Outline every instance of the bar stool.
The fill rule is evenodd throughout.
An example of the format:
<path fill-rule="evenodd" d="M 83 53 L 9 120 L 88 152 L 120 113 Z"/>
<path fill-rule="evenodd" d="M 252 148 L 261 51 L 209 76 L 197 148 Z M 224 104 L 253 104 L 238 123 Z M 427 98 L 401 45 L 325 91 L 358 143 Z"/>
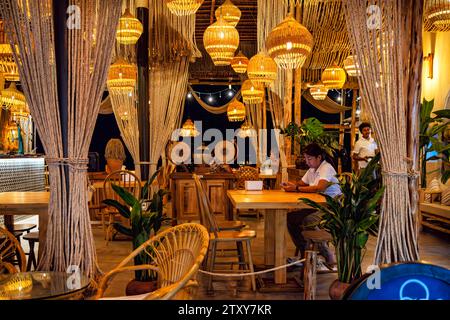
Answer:
<path fill-rule="evenodd" d="M 37 242 L 39 242 L 39 232 L 33 232 L 27 234 L 23 236 L 23 239 L 28 241 L 30 250 L 29 253 L 24 253 L 29 256 L 28 258 L 27 267 L 27 271 L 28 271 L 32 270 L 31 269 L 32 264 L 35 270 L 37 267 L 37 263 L 35 254 L 34 249 L 36 241 Z"/>
<path fill-rule="evenodd" d="M 303 237 L 304 237 L 307 242 L 307 249 L 305 250 L 310 250 L 318 252 L 319 248 L 318 247 L 320 243 L 326 242 L 328 243 L 332 241 L 333 239 L 331 234 L 324 230 L 308 230 L 302 232 Z M 327 271 L 317 271 L 317 273 L 334 273 L 338 271 L 334 270 L 327 265 L 326 265 L 329 270 Z"/>
<path fill-rule="evenodd" d="M 16 232 L 25 232 L 30 233 L 31 230 L 37 227 L 37 225 L 35 224 L 14 224 L 13 227 L 13 231 Z"/>

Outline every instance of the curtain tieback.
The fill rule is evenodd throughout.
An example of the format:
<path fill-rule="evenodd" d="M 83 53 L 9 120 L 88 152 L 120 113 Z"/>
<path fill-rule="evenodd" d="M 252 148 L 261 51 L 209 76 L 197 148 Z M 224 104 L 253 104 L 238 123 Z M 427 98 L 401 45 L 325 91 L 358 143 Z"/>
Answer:
<path fill-rule="evenodd" d="M 417 178 L 419 177 L 419 173 L 415 171 L 402 172 L 392 171 L 382 171 L 382 175 L 388 177 L 404 177 L 413 178 Z"/>
<path fill-rule="evenodd" d="M 87 158 L 53 158 L 47 157 L 46 160 L 48 166 L 54 166 L 52 167 L 61 166 L 68 166 L 71 171 L 87 171 L 88 167 L 89 159 Z"/>

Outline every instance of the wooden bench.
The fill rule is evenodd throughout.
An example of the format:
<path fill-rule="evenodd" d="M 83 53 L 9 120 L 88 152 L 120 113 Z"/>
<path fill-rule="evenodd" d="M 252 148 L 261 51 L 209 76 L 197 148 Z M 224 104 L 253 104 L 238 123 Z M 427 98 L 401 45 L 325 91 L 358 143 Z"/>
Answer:
<path fill-rule="evenodd" d="M 424 190 L 419 190 L 419 210 L 420 214 L 419 218 L 420 226 L 424 226 L 430 228 L 449 234 L 450 234 L 450 206 L 441 204 L 441 192 L 427 192 Z M 425 199 L 428 193 L 430 198 L 429 202 Z"/>

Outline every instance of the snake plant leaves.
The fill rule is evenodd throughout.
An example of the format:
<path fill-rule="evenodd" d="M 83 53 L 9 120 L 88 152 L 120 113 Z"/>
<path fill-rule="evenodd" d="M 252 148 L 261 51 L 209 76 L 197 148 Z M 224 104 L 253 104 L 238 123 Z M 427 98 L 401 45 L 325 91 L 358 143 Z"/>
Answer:
<path fill-rule="evenodd" d="M 131 207 L 133 207 L 135 203 L 137 200 L 132 194 L 123 188 L 117 185 L 113 184 L 111 184 L 113 190 L 119 195 L 121 199 L 123 199 L 125 203 Z"/>
<path fill-rule="evenodd" d="M 124 218 L 129 219 L 130 217 L 130 208 L 122 204 L 116 200 L 112 199 L 106 199 L 101 202 L 109 206 L 111 206 L 118 210 L 118 211 Z"/>

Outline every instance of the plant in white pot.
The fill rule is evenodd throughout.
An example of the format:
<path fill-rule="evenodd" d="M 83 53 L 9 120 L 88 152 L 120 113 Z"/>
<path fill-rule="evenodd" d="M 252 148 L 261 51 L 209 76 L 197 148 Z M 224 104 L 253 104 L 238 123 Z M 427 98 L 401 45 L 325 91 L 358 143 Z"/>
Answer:
<path fill-rule="evenodd" d="M 105 151 L 105 157 L 107 164 L 106 173 L 110 173 L 121 169 L 126 158 L 125 150 L 123 145 L 120 139 L 110 139 L 107 144 Z"/>

